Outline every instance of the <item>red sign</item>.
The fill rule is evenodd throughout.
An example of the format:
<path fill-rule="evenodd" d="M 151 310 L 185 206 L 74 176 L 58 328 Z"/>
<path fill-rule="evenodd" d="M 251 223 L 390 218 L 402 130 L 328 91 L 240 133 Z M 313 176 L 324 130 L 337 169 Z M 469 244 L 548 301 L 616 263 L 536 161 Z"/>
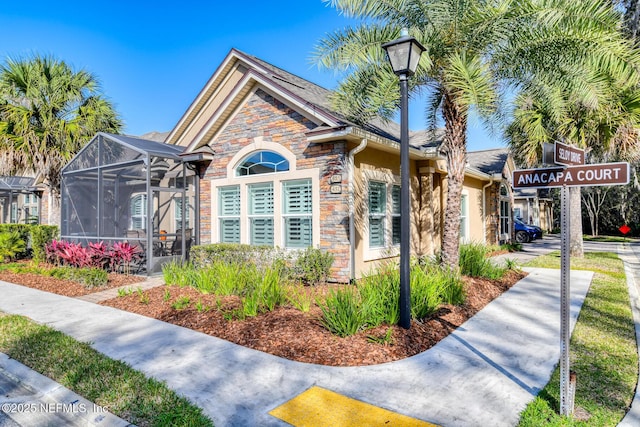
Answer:
<path fill-rule="evenodd" d="M 626 224 L 619 227 L 619 231 L 624 235 L 625 235 L 631 231 L 631 230 L 630 226 L 629 228 Z"/>
<path fill-rule="evenodd" d="M 559 167 L 555 168 L 546 168 L 522 170 L 517 170 L 513 172 L 513 186 L 516 188 L 543 188 L 569 186 L 592 186 L 623 185 L 629 183 L 629 172 L 630 170 L 628 162 L 621 162 L 617 163 L 609 163 L 593 164 L 581 166 L 570 166 L 563 168 Z"/>

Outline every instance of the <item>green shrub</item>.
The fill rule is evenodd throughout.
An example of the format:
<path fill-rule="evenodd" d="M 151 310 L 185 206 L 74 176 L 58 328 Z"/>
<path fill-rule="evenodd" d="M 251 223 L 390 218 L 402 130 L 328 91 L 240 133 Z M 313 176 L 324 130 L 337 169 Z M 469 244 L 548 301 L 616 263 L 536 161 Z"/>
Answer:
<path fill-rule="evenodd" d="M 321 323 L 331 332 L 341 337 L 353 335 L 366 326 L 366 324 L 362 317 L 360 297 L 355 289 L 351 288 L 346 288 L 339 290 L 332 290 L 323 303 L 319 303 L 322 314 Z"/>
<path fill-rule="evenodd" d="M 58 235 L 58 226 L 42 225 L 33 225 L 30 229 L 33 261 L 42 262 L 46 261 L 46 245 L 50 244 Z"/>
<path fill-rule="evenodd" d="M 15 258 L 17 254 L 24 252 L 26 247 L 25 241 L 22 239 L 20 234 L 16 231 L 12 231 L 8 232 L 0 232 L 0 261 L 4 262 L 6 259 L 11 260 Z"/>
<path fill-rule="evenodd" d="M 308 284 L 318 284 L 326 281 L 334 261 L 334 257 L 332 253 L 320 250 L 320 249 L 309 247 L 297 255 L 293 269 L 294 269 L 294 277 Z"/>
<path fill-rule="evenodd" d="M 462 275 L 474 277 L 483 277 L 493 279 L 498 279 L 503 276 L 506 269 L 495 265 L 487 257 L 488 250 L 486 246 L 478 243 L 469 243 L 460 245 L 460 252 L 459 261 L 460 271 Z"/>
<path fill-rule="evenodd" d="M 295 308 L 304 313 L 309 312 L 312 303 L 312 299 L 309 293 L 305 291 L 304 287 L 300 285 L 291 285 L 287 287 L 285 295 L 288 302 Z"/>
<path fill-rule="evenodd" d="M 230 264 L 243 264 L 250 263 L 254 264 L 259 268 L 270 267 L 276 259 L 287 259 L 287 255 L 285 251 L 281 249 L 268 246 L 255 246 L 244 244 L 220 243 L 215 244 L 201 245 L 192 247 L 190 253 L 190 261 L 198 268 L 204 267 L 216 262 L 222 262 Z"/>
<path fill-rule="evenodd" d="M 10 233 L 17 232 L 19 235 L 19 237 L 25 244 L 24 248 L 20 251 L 15 253 L 14 259 L 23 259 L 29 257 L 30 251 L 30 231 L 33 225 L 23 224 L 0 224 L 0 234 L 5 233 Z"/>
<path fill-rule="evenodd" d="M 219 243 L 192 247 L 189 258 L 196 268 L 204 268 L 219 263 L 242 265 L 254 265 L 260 272 L 270 268 L 279 270 L 282 277 L 288 276 L 308 284 L 313 284 L 326 281 L 334 260 L 333 254 L 319 249 L 309 248 L 297 251 L 289 251 L 268 246 L 254 246 L 243 244 Z"/>

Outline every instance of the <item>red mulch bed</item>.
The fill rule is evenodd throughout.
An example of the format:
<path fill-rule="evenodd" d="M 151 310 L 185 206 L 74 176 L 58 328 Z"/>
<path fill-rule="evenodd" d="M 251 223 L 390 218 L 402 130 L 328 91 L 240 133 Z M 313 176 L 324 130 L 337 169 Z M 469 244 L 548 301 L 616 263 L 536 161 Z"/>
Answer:
<path fill-rule="evenodd" d="M 313 305 L 307 314 L 291 307 L 281 307 L 271 312 L 243 320 L 229 320 L 231 309 L 239 307 L 240 301 L 235 297 L 220 298 L 213 295 L 203 295 L 194 289 L 171 286 L 163 286 L 144 291 L 144 298 L 136 292 L 104 302 L 103 304 L 196 330 L 251 348 L 296 361 L 334 366 L 358 366 L 384 363 L 416 355 L 432 347 L 527 274 L 510 270 L 501 281 L 465 277 L 467 296 L 466 302 L 460 306 L 445 305 L 434 315 L 422 321 L 412 321 L 409 331 L 397 326 L 383 326 L 358 333 L 354 336 L 343 338 L 333 335 L 320 324 L 320 309 Z M 76 283 L 29 274 L 12 274 L 1 271 L 0 279 L 68 296 L 83 295 L 96 290 L 87 290 Z M 138 276 L 111 275 L 109 287 L 132 284 L 143 279 Z M 305 288 L 310 292 L 322 295 L 335 284 Z M 177 299 L 189 297 L 188 307 L 181 309 L 172 308 Z M 384 342 L 388 329 L 392 330 L 391 341 Z"/>
<path fill-rule="evenodd" d="M 108 281 L 107 286 L 88 288 L 83 285 L 73 281 L 54 278 L 32 273 L 14 273 L 7 271 L 2 271 L 0 274 L 0 280 L 33 288 L 70 297 L 74 297 L 81 296 L 109 289 L 141 282 L 145 280 L 145 277 L 132 275 L 126 275 L 111 273 L 108 276 Z"/>

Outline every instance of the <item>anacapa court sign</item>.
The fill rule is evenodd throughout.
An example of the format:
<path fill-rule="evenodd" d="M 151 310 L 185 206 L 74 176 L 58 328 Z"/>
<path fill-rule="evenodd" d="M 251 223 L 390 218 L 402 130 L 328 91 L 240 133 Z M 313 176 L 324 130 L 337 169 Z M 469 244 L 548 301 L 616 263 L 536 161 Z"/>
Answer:
<path fill-rule="evenodd" d="M 576 166 L 519 170 L 513 171 L 513 186 L 516 188 L 546 188 L 568 186 L 594 186 L 623 185 L 628 184 L 630 173 L 629 163 L 625 162 L 618 162 L 616 163 L 605 163 Z"/>

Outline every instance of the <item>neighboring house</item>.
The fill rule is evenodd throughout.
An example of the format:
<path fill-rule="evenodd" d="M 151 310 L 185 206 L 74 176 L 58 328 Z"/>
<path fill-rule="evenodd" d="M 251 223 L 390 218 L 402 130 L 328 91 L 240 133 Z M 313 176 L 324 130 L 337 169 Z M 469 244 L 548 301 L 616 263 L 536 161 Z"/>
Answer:
<path fill-rule="evenodd" d="M 465 193 L 469 194 L 469 200 L 480 208 L 471 211 L 477 214 L 470 224 L 479 232 L 471 235 L 471 240 L 492 244 L 498 244 L 510 241 L 513 234 L 512 214 L 513 196 L 512 186 L 510 182 L 515 165 L 508 149 L 492 149 L 467 153 L 468 168 L 464 183 L 463 198 Z M 481 215 L 484 211 L 487 215 Z"/>
<path fill-rule="evenodd" d="M 0 177 L 0 223 L 38 224 L 42 222 L 42 197 L 43 193 L 41 189 L 35 187 L 35 178 L 31 177 L 13 176 Z"/>
<path fill-rule="evenodd" d="M 553 211 L 553 201 L 549 193 L 549 189 L 516 188 L 514 192 L 514 199 L 513 214 L 515 218 L 519 218 L 524 222 L 529 224 L 538 226 L 545 231 L 552 231 L 554 222 Z"/>
<path fill-rule="evenodd" d="M 335 257 L 332 278 L 343 283 L 367 273 L 379 263 L 399 255 L 400 194 L 399 125 L 381 120 L 362 125 L 355 124 L 330 108 L 329 91 L 248 54 L 232 49 L 169 134 L 147 134 L 156 141 L 99 133 L 89 145 L 96 156 L 106 149 L 132 153 L 96 164 L 81 166 L 93 158 L 87 147 L 63 170 L 63 232 L 85 241 L 103 239 L 105 226 L 111 239 L 123 238 L 135 229 L 145 237 L 131 237 L 146 245 L 151 272 L 165 259 L 155 253 L 162 236 L 177 237 L 180 220 L 194 234 L 180 236 L 201 244 L 221 242 L 271 245 L 293 250 L 312 246 L 331 252 Z M 509 181 L 514 164 L 505 150 L 494 150 L 469 154 L 462 199 L 461 240 L 494 243 L 510 239 L 511 195 Z M 439 150 L 442 134 L 422 131 L 410 133 L 410 172 L 412 203 L 412 253 L 419 255 L 433 255 L 440 249 L 447 187 L 446 160 Z M 98 198 L 96 207 L 81 222 L 69 207 L 75 193 Z M 104 180 L 124 189 L 109 197 L 108 202 L 90 190 Z M 151 169 L 161 160 L 171 163 L 166 173 L 153 184 Z M 129 217 L 111 224 L 99 216 L 112 211 Z M 189 218 L 179 215 L 178 200 L 192 212 Z M 169 201 L 154 194 L 158 192 L 176 195 Z M 172 176 L 188 178 L 189 184 L 171 180 Z M 136 166 L 120 175 L 109 171 Z M 163 145 L 173 148 L 161 156 Z M 137 189 L 121 187 L 130 181 Z M 92 235 L 82 231 L 90 227 Z"/>

